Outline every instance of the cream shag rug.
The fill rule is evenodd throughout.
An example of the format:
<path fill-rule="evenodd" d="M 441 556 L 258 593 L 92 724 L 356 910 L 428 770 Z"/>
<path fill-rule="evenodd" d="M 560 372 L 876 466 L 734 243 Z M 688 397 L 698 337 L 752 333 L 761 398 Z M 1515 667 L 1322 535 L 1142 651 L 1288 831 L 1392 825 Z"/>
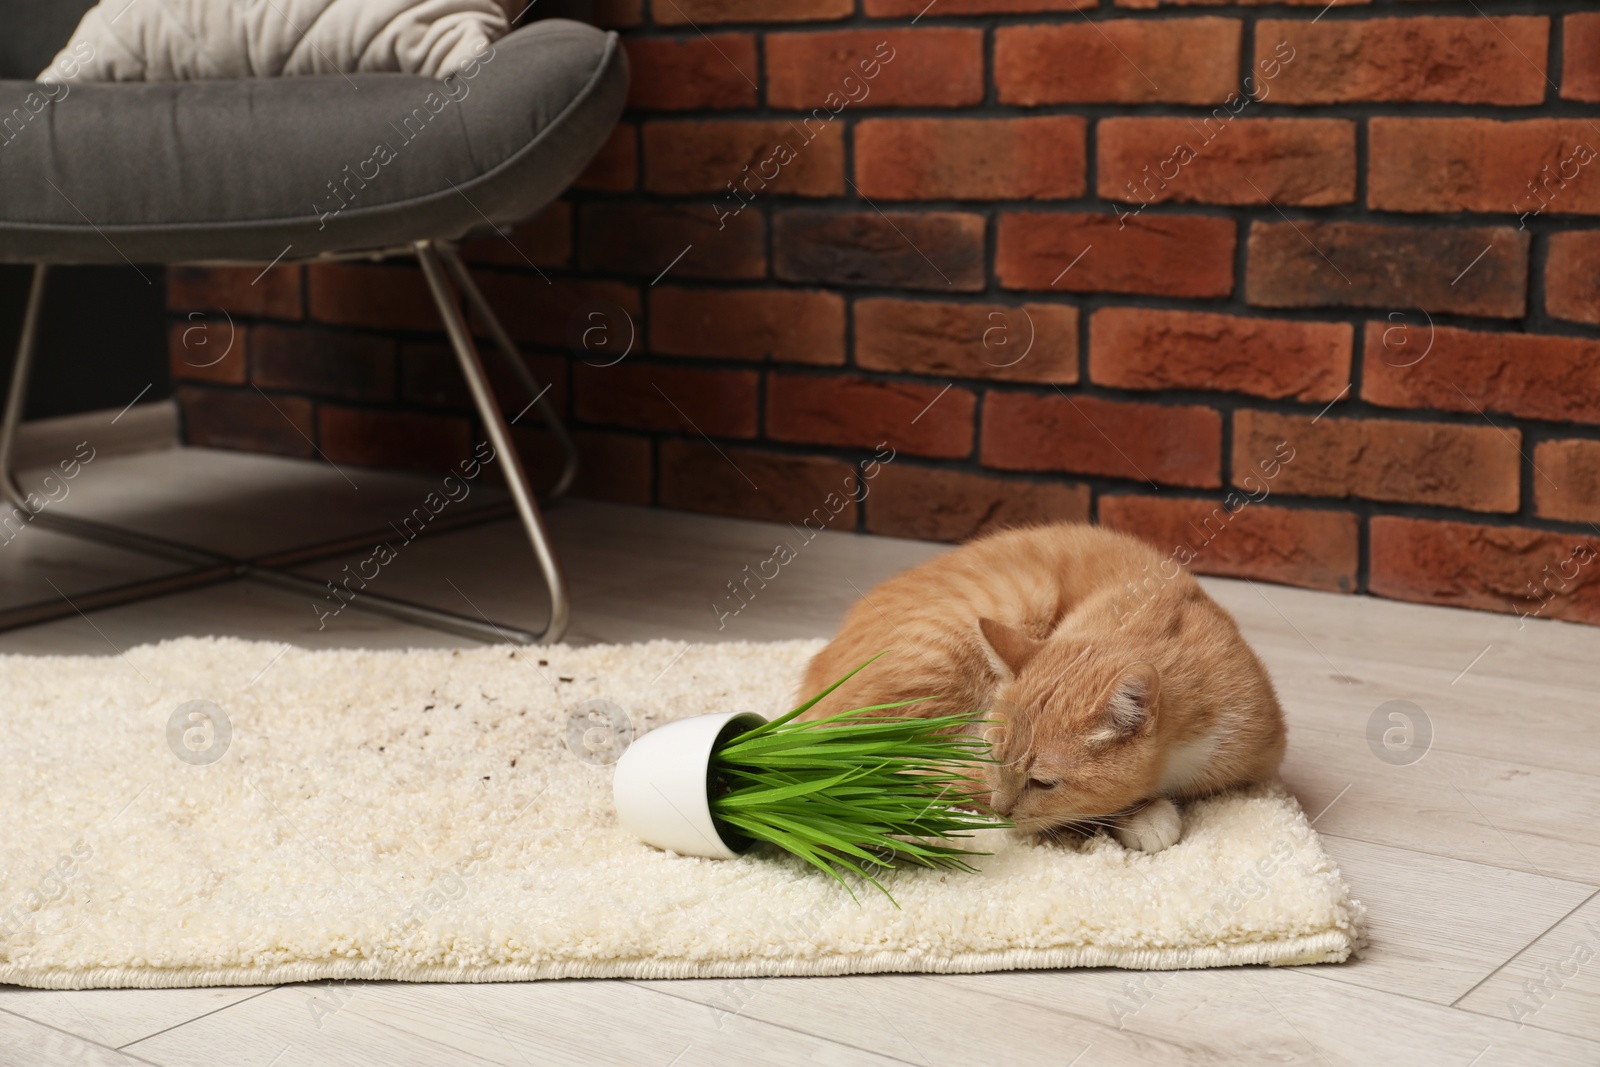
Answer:
<path fill-rule="evenodd" d="M 309 651 L 227 639 L 183 639 L 103 657 L 0 657 L 0 982 L 52 988 L 207 986 L 354 977 L 422 981 L 500 981 L 577 976 L 692 977 L 1108 966 L 1148 969 L 1344 961 L 1358 945 L 1361 910 L 1294 800 L 1276 786 L 1190 805 L 1181 843 L 1157 856 L 1133 855 L 1103 836 L 1049 845 L 995 834 L 982 875 L 902 870 L 887 882 L 902 909 L 863 886 L 857 903 L 832 881 L 790 856 L 765 850 L 730 862 L 676 857 L 645 846 L 619 827 L 610 808 L 609 722 L 642 732 L 673 719 L 716 710 L 783 711 L 815 642 L 700 645 L 673 643 L 536 650 Z"/>

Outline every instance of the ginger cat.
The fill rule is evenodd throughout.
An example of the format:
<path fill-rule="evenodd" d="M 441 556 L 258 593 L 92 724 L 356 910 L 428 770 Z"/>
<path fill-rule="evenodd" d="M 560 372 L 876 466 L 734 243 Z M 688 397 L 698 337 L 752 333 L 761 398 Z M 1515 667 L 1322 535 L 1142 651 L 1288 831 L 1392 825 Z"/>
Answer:
<path fill-rule="evenodd" d="M 976 540 L 879 584 L 849 611 L 837 636 L 808 664 L 801 695 L 812 696 L 880 652 L 889 651 L 805 715 L 814 719 L 861 707 L 918 697 L 938 696 L 894 714 L 941 715 L 987 710 L 999 724 L 985 727 L 999 763 L 985 766 L 989 806 L 1029 832 L 1076 824 L 1106 825 L 1125 846 L 1153 853 L 1176 843 L 1182 826 L 1174 803 L 1275 776 L 1286 745 L 1286 726 L 1271 680 L 1235 623 L 1176 562 L 1131 536 L 1088 525 L 1065 524 L 1008 530 Z"/>

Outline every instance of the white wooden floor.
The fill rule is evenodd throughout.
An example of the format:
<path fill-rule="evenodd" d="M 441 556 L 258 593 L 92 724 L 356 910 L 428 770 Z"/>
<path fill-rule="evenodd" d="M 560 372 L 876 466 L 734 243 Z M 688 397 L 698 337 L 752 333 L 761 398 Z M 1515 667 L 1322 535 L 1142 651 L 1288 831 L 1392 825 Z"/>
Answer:
<path fill-rule="evenodd" d="M 1342 966 L 1183 972 L 1147 977 L 1114 971 L 673 982 L 575 981 L 469 987 L 362 983 L 192 990 L 51 992 L 0 987 L 0 1064 L 325 1065 L 364 1064 L 925 1064 L 1080 1067 L 1116 1064 L 1600 1064 L 1600 713 L 1600 629 L 1495 616 L 1218 580 L 1206 585 L 1236 615 L 1271 667 L 1292 720 L 1286 776 L 1371 914 L 1372 949 L 1366 959 Z M 827 635 L 861 588 L 942 549 L 928 544 L 839 534 L 820 537 L 721 630 L 711 604 L 743 567 L 769 556 L 782 527 L 572 501 L 549 516 L 577 600 L 572 641 L 627 641 L 657 637 L 734 641 Z M 243 553 L 380 526 L 415 507 L 431 480 L 219 452 L 171 450 L 97 457 L 59 507 Z M 102 653 L 174 635 L 219 633 L 317 646 L 461 645 L 463 640 L 348 609 L 321 632 L 307 600 L 260 586 L 235 583 L 0 635 L 0 651 Z M 515 526 L 503 523 L 416 543 L 382 573 L 383 592 L 538 628 L 544 615 L 532 564 Z M 22 603 L 160 571 L 148 562 L 33 529 L 0 549 L 0 603 Z M 1425 712 L 1433 735 L 1424 757 L 1409 763 L 1380 760 L 1369 743 L 1369 721 L 1388 700 L 1410 700 Z"/>

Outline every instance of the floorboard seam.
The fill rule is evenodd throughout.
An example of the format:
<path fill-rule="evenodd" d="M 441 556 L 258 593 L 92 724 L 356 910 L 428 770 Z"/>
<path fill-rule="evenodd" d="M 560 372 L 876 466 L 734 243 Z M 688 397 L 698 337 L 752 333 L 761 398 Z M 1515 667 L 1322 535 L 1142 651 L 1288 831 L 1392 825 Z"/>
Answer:
<path fill-rule="evenodd" d="M 212 1010 L 174 1024 L 116 1047 L 117 1051 L 121 1051 L 139 1043 L 226 1010 L 230 1008 L 247 1002 L 283 986 L 272 986 L 251 995 L 221 1006 Z"/>
<path fill-rule="evenodd" d="M 1449 1006 L 1453 1008 L 1459 1007 L 1460 1002 L 1506 967 L 1515 961 L 1541 940 L 1578 911 L 1600 895 L 1600 889 L 1596 889 L 1560 917 L 1548 927 L 1524 945 L 1473 986 L 1458 997 Z"/>
<path fill-rule="evenodd" d="M 104 1043 L 87 1038 L 75 1033 L 0 1006 L 0 1012 L 34 1025 L 59 1033 L 80 1043 L 105 1050 L 118 1056 L 140 1063 L 150 1064 L 154 1067 L 162 1067 L 155 1061 L 149 1060 Z"/>
<path fill-rule="evenodd" d="M 797 1027 L 752 1015 L 747 1016 L 741 1011 L 733 1013 L 736 1018 L 747 1018 L 764 1026 L 769 1026 L 821 1041 L 827 1044 L 850 1049 L 916 1067 L 922 1067 L 915 1062 L 874 1049 L 864 1047 Z M 662 995 L 681 1002 L 709 1008 L 704 1002 L 670 992 L 652 985 L 644 985 L 641 981 L 632 979 L 617 979 L 623 983 L 648 992 Z"/>

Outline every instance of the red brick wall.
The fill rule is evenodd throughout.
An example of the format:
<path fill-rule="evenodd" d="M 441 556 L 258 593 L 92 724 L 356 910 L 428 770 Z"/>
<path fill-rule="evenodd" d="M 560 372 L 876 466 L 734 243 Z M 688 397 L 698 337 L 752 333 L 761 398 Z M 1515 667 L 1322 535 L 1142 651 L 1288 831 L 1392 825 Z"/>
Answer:
<path fill-rule="evenodd" d="M 952 541 L 1000 524 L 1049 518 L 1094 519 L 1180 550 L 1195 571 L 1600 623 L 1600 350 L 1600 118 L 1600 16 L 1578 0 L 1492 4 L 1291 0 L 1271 8 L 1198 0 L 611 0 L 595 8 L 624 34 L 635 74 L 630 114 L 572 193 L 513 235 L 470 248 L 486 289 L 573 421 L 586 452 L 581 494 L 616 500 Z M 342 265 L 254 272 L 172 271 L 173 362 L 189 440 L 353 463 L 430 467 L 448 462 L 473 436 L 464 396 L 414 267 Z M 212 366 L 200 346 L 224 328 L 195 329 L 225 308 L 236 326 L 236 349 Z M 548 471 L 548 442 L 527 430 L 529 457 Z"/>

